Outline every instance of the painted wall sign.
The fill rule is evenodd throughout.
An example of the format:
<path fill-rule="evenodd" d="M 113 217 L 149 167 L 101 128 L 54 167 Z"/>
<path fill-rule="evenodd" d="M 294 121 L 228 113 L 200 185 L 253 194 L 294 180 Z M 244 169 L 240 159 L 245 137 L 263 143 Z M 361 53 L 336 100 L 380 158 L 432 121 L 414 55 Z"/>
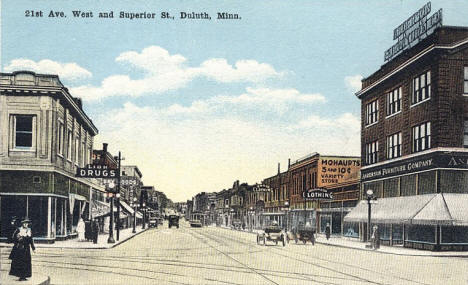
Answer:
<path fill-rule="evenodd" d="M 326 157 L 324 156 L 319 158 L 318 165 L 318 175 L 317 184 L 319 187 L 323 187 L 331 185 L 359 179 L 359 172 L 361 165 L 361 160 L 358 158 L 334 157 Z"/>

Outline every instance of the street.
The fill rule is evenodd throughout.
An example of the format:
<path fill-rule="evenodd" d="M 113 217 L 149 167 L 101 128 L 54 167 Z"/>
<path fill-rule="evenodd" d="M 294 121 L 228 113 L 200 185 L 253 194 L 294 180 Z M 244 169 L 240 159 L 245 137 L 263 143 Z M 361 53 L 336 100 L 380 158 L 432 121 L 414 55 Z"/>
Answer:
<path fill-rule="evenodd" d="M 166 223 L 158 228 L 149 230 L 112 249 L 84 250 L 80 249 L 38 248 L 33 257 L 33 274 L 38 272 L 51 276 L 51 284 L 288 284 L 466 284 L 468 279 L 468 259 L 461 258 L 401 256 L 316 244 L 316 246 L 291 243 L 285 247 L 271 243 L 266 246 L 257 245 L 255 234 L 214 227 L 190 228 L 187 223 L 181 222 L 181 228 L 168 229 Z M 2 275 L 9 268 L 8 249 L 2 249 L 1 253 Z"/>

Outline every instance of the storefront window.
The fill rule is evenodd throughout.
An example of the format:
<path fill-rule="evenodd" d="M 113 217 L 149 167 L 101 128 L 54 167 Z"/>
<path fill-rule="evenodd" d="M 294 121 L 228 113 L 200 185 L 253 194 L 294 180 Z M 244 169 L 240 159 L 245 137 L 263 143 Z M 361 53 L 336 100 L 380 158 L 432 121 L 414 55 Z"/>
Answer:
<path fill-rule="evenodd" d="M 32 196 L 28 196 L 28 206 L 29 218 L 31 221 L 31 225 L 32 233 L 34 237 L 47 237 L 48 221 L 48 197 Z"/>
<path fill-rule="evenodd" d="M 430 171 L 426 172 L 423 172 L 419 174 L 418 181 L 418 194 L 427 194 L 436 193 L 436 171 Z"/>
<path fill-rule="evenodd" d="M 344 223 L 343 228 L 343 234 L 346 238 L 347 237 L 359 238 L 359 223 Z"/>
<path fill-rule="evenodd" d="M 441 239 L 441 243 L 450 244 L 454 243 L 463 244 L 468 244 L 468 227 L 454 226 L 450 226 L 452 227 L 442 227 L 441 232 L 442 237 Z"/>
<path fill-rule="evenodd" d="M 380 224 L 382 225 L 378 225 L 378 230 L 380 235 L 380 239 L 383 240 L 390 240 L 391 234 L 391 225 L 389 224 Z"/>
<path fill-rule="evenodd" d="M 325 231 L 327 224 L 329 224 L 331 228 L 332 224 L 332 219 L 331 215 L 322 215 L 320 218 L 320 231 L 321 233 L 325 233 Z"/>
<path fill-rule="evenodd" d="M 462 171 L 440 170 L 440 188 L 441 192 L 448 193 L 468 193 L 468 171 Z"/>
<path fill-rule="evenodd" d="M 402 241 L 403 230 L 403 226 L 401 225 L 393 225 L 392 228 L 392 236 L 393 242 L 398 242 Z"/>
<path fill-rule="evenodd" d="M 0 237 L 10 238 L 14 231 L 15 227 L 20 225 L 21 220 L 26 216 L 26 196 L 1 196 L 1 215 L 0 213 L 1 220 Z M 12 219 L 16 221 L 16 226 L 11 226 Z"/>
<path fill-rule="evenodd" d="M 409 196 L 416 195 L 416 174 L 412 174 L 414 175 L 410 175 L 402 176 L 401 179 L 401 187 L 400 185 L 401 192 L 401 196 Z"/>
<path fill-rule="evenodd" d="M 386 198 L 389 197 L 394 197 L 398 196 L 398 190 L 399 182 L 399 178 L 391 178 L 393 179 L 388 179 L 384 181 L 384 195 Z"/>
<path fill-rule="evenodd" d="M 435 227 L 433 226 L 411 225 L 412 226 L 408 226 L 406 233 L 406 240 L 408 241 L 421 242 L 431 243 L 435 243 Z"/>
<path fill-rule="evenodd" d="M 53 197 L 51 199 L 51 221 L 50 236 L 53 238 L 55 238 L 56 228 L 55 230 L 56 220 L 56 202 L 57 198 Z"/>

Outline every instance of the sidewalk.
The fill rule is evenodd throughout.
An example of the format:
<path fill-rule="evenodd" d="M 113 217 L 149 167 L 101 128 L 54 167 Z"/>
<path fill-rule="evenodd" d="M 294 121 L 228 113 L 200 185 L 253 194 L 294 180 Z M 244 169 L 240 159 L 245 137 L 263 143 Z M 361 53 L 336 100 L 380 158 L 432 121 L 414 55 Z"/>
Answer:
<path fill-rule="evenodd" d="M 374 249 L 366 248 L 367 243 L 361 242 L 357 240 L 349 238 L 340 237 L 332 236 L 328 241 L 324 234 L 318 234 L 316 239 L 316 243 L 325 245 L 341 247 L 367 251 L 379 252 L 379 253 L 399 255 L 412 256 L 420 256 L 443 257 L 468 257 L 468 252 L 464 251 L 443 251 L 439 252 L 435 251 L 421 250 L 409 248 L 406 248 L 402 246 L 385 246 L 381 245 L 379 249 L 375 250 Z"/>
<path fill-rule="evenodd" d="M 409 248 L 406 248 L 402 246 L 385 246 L 381 245 L 379 249 L 375 250 L 374 249 L 366 248 L 367 243 L 361 242 L 357 239 L 349 238 L 338 236 L 331 236 L 329 240 L 326 239 L 325 234 L 316 234 L 316 243 L 326 245 L 354 249 L 359 250 L 376 252 L 384 254 L 389 254 L 409 256 L 418 256 L 441 257 L 468 257 L 468 251 L 443 251 L 439 252 L 435 251 L 421 250 Z M 256 234 L 262 230 L 255 230 L 251 231 L 245 230 L 240 230 L 247 233 Z M 230 230 L 229 227 L 222 226 L 218 228 Z"/>
<path fill-rule="evenodd" d="M 16 284 L 29 285 L 49 285 L 50 283 L 50 278 L 47 276 L 40 274 L 33 273 L 33 276 L 26 281 L 18 281 L 18 277 L 8 275 L 8 271 L 4 270 L 0 270 L 0 284 L 5 285 L 12 285 Z"/>
<path fill-rule="evenodd" d="M 100 234 L 98 237 L 98 242 L 99 243 L 95 244 L 91 241 L 85 241 L 81 242 L 76 239 L 78 238 L 62 241 L 57 241 L 52 244 L 39 243 L 35 243 L 36 248 L 63 248 L 86 249 L 103 249 L 112 248 L 130 239 L 144 231 L 148 230 L 148 227 L 144 230 L 141 229 L 141 225 L 136 228 L 136 234 L 132 233 L 133 228 L 121 229 L 120 232 L 119 241 L 117 241 L 116 236 L 116 232 L 114 229 L 114 235 L 115 243 L 108 244 L 107 242 L 109 235 L 107 234 Z M 0 243 L 0 247 L 12 248 L 13 244 L 4 243 Z"/>

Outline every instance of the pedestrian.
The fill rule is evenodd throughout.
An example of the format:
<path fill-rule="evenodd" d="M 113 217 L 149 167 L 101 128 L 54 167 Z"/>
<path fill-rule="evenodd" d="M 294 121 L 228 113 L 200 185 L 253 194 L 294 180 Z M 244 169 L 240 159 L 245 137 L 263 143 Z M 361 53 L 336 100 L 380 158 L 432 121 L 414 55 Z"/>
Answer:
<path fill-rule="evenodd" d="M 76 230 L 78 234 L 78 241 L 80 242 L 85 241 L 85 224 L 82 218 L 80 218 L 77 225 Z"/>
<path fill-rule="evenodd" d="M 326 225 L 325 232 L 327 241 L 328 240 L 329 240 L 331 233 L 331 228 L 329 223 L 327 223 Z"/>
<path fill-rule="evenodd" d="M 98 219 L 93 219 L 92 222 L 91 226 L 92 230 L 93 242 L 95 244 L 97 244 L 99 232 L 99 224 L 97 220 Z"/>
<path fill-rule="evenodd" d="M 378 226 L 376 225 L 373 226 L 372 238 L 373 248 L 375 249 L 379 249 L 380 247 L 380 238 L 378 228 Z"/>
<path fill-rule="evenodd" d="M 16 231 L 16 229 L 21 225 L 17 223 L 19 222 L 18 218 L 14 217 L 12 217 L 6 235 L 7 233 L 7 243 L 13 243 L 14 232 Z"/>
<path fill-rule="evenodd" d="M 19 277 L 19 281 L 25 281 L 32 276 L 32 270 L 31 257 L 30 246 L 35 253 L 35 248 L 34 244 L 31 230 L 28 225 L 31 222 L 27 219 L 23 219 L 21 227 L 15 230 L 13 237 L 14 245 L 10 254 L 8 258 L 12 260 L 11 264 L 11 268 L 9 274 L 14 276 Z"/>

